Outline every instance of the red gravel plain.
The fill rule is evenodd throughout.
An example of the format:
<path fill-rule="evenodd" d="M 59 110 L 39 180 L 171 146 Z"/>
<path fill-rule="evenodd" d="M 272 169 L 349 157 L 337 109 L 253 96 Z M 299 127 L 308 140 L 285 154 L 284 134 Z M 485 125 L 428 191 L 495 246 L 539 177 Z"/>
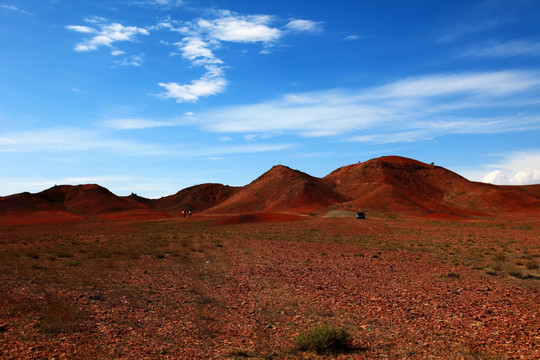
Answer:
<path fill-rule="evenodd" d="M 147 221 L 105 221 L 56 224 L 0 226 L 0 359 L 246 359 L 540 359 L 540 222 L 532 218 L 525 220 L 460 221 L 404 220 L 385 217 L 357 220 L 347 217 L 319 217 L 260 214 L 246 217 L 195 216 L 191 218 Z M 321 324 L 343 327 L 353 338 L 352 346 L 347 352 L 322 354 L 295 349 L 295 336 Z"/>

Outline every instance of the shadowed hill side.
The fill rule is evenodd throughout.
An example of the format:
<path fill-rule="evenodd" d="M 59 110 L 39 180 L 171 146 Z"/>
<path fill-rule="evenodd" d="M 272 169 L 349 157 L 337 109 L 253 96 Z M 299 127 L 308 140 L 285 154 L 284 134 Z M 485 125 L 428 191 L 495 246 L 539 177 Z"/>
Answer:
<path fill-rule="evenodd" d="M 320 179 L 282 165 L 277 165 L 252 182 L 244 187 L 224 202 L 209 210 L 212 213 L 240 213 L 263 212 L 291 212 L 301 214 L 307 214 L 319 211 L 325 211 L 330 206 L 352 200 L 345 195 L 337 193 L 324 181 Z"/>
<path fill-rule="evenodd" d="M 55 186 L 36 194 L 22 193 L 0 198 L 0 224 L 23 224 L 79 221 L 96 218 L 103 219 L 118 219 L 139 218 L 152 219 L 165 217 L 164 214 L 153 210 L 143 204 L 124 198 L 116 196 L 107 189 L 95 184 L 87 185 L 67 185 Z"/>
<path fill-rule="evenodd" d="M 34 194 L 23 192 L 25 193 L 16 194 L 4 197 L 0 197 L 0 224 L 13 224 L 36 223 L 64 222 L 77 221 L 83 220 L 83 217 L 77 215 L 65 210 L 60 207 L 45 200 Z"/>
<path fill-rule="evenodd" d="M 207 183 L 186 188 L 173 195 L 168 196 L 157 199 L 146 199 L 133 194 L 128 197 L 128 198 L 145 204 L 156 210 L 172 213 L 184 210 L 191 210 L 199 212 L 208 209 L 221 203 L 229 198 L 241 189 L 240 188 L 219 184 Z"/>

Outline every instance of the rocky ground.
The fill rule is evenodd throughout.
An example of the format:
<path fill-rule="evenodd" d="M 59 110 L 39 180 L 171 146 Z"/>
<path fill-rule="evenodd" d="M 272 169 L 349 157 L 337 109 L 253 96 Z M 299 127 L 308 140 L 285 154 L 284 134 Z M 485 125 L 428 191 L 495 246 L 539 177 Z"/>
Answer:
<path fill-rule="evenodd" d="M 196 217 L 148 222 L 100 222 L 0 227 L 0 357 L 6 359 L 349 359 L 405 358 L 418 359 L 540 359 L 540 222 L 534 221 L 445 222 L 375 218 L 360 220 L 348 218 L 313 218 L 285 222 L 278 216 L 254 223 L 232 219 L 215 221 Z M 297 336 L 321 324 L 345 329 L 353 338 L 349 348 L 339 352 L 319 354 L 297 349 L 294 340 Z"/>

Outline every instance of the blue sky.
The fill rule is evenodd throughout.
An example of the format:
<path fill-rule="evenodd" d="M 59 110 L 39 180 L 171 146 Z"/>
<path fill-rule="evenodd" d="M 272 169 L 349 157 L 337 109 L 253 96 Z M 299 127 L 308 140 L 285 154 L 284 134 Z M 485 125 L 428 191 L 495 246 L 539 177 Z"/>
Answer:
<path fill-rule="evenodd" d="M 36 0 L 0 1 L 0 197 L 24 191 L 38 192 L 56 184 L 98 183 L 119 195 L 137 194 L 153 198 L 173 194 L 187 186 L 208 182 L 245 186 L 274 165 L 283 164 L 321 178 L 338 167 L 386 155 L 399 155 L 441 165 L 472 180 L 508 184 L 540 183 L 540 5 L 537 0 L 495 1 L 344 1 L 296 1 L 114 0 L 106 1 Z"/>

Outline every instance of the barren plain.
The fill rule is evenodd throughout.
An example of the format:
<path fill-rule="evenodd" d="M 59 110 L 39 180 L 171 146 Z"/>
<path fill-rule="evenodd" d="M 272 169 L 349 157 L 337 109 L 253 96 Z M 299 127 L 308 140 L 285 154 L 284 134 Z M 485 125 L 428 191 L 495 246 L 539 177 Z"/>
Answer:
<path fill-rule="evenodd" d="M 365 359 L 388 358 L 480 359 L 536 359 L 540 357 L 539 307 L 540 301 L 540 222 L 534 220 L 460 221 L 402 220 L 376 215 L 360 221 L 350 217 L 293 217 L 261 215 L 257 216 L 199 216 L 154 221 L 113 221 L 3 226 L 0 230 L 1 257 L 0 282 L 0 357 L 7 359 L 244 359 Z M 352 342 L 346 350 L 326 353 L 299 350 L 293 341 L 298 335 L 320 325 L 343 328 L 351 335 Z"/>

